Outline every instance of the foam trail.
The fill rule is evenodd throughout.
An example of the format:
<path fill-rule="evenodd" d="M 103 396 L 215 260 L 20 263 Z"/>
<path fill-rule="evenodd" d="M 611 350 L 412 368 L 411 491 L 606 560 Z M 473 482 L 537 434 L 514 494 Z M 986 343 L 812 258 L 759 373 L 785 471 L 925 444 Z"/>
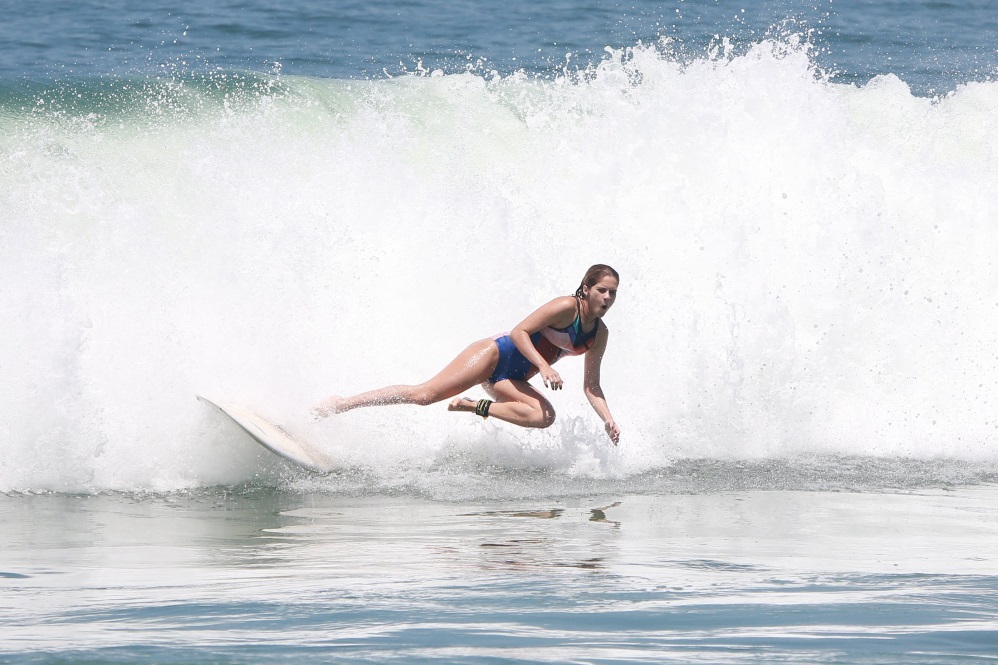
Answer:
<path fill-rule="evenodd" d="M 902 81 L 887 75 L 861 88 L 829 83 L 816 71 L 803 45 L 767 41 L 734 58 L 717 55 L 685 63 L 657 46 L 610 52 L 599 68 L 550 80 L 468 74 L 360 82 L 296 79 L 145 84 L 124 103 L 100 103 L 122 90 L 75 90 L 94 103 L 72 105 L 66 91 L 33 92 L 27 112 L 11 102 L 0 118 L 0 297 L 2 490 L 164 490 L 258 479 L 279 482 L 283 472 L 193 398 L 203 391 L 258 407 L 335 451 L 346 465 L 396 488 L 429 469 L 546 469 L 575 478 L 629 477 L 690 457 L 762 459 L 806 454 L 959 459 L 993 465 L 998 379 L 997 227 L 998 138 L 991 129 L 998 107 L 998 83 L 969 83 L 941 100 L 914 97 Z M 313 426 L 303 416 L 319 397 L 430 377 L 470 341 L 507 329 L 544 300 L 573 291 L 586 267 L 595 261 L 613 264 L 623 275 L 602 382 L 624 432 L 621 449 L 611 450 L 580 392 L 581 362 L 558 365 L 570 389 L 555 398 L 560 422 L 545 432 L 526 432 L 448 413 L 443 407 L 361 410 Z"/>

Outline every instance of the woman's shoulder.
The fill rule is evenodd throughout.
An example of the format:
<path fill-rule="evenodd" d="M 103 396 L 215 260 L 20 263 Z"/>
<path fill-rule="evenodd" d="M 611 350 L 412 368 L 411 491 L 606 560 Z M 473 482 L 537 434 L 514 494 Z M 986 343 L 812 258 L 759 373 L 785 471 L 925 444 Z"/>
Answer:
<path fill-rule="evenodd" d="M 575 311 L 577 304 L 577 298 L 574 296 L 558 296 L 550 301 L 547 306 L 561 310 L 570 310 Z"/>
<path fill-rule="evenodd" d="M 572 323 L 579 312 L 579 305 L 576 296 L 559 296 L 550 301 L 545 307 L 551 312 L 556 314 L 562 321 L 562 327 L 569 325 Z"/>
<path fill-rule="evenodd" d="M 571 296 L 560 296 L 549 301 L 540 307 L 524 321 L 533 332 L 547 326 L 562 328 L 571 324 L 577 314 L 577 308 L 576 299 Z"/>

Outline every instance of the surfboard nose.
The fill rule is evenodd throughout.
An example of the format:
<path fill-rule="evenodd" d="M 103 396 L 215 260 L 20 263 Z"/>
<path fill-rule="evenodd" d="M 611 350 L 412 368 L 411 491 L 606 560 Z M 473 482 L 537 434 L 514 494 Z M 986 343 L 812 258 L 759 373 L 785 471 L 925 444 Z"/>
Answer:
<path fill-rule="evenodd" d="M 312 472 L 327 474 L 337 469 L 338 465 L 326 454 L 314 445 L 296 438 L 279 425 L 241 406 L 211 398 L 198 394 L 197 399 L 223 414 L 262 446 L 284 459 Z"/>

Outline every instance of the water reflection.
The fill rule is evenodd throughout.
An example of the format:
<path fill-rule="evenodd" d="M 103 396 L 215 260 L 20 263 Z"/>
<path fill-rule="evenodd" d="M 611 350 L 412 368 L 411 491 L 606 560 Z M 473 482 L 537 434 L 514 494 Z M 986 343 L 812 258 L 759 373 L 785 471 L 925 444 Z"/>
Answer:
<path fill-rule="evenodd" d="M 347 498 L 325 495 L 207 493 L 189 496 L 0 497 L 0 515 L 7 539 L 0 555 L 0 618 L 5 640 L 22 648 L 72 649 L 186 647 L 221 661 L 245 648 L 273 648 L 274 660 L 289 658 L 289 649 L 337 649 L 357 663 L 390 653 L 398 660 L 424 660 L 458 644 L 487 660 L 509 658 L 494 636 L 508 636 L 543 660 L 591 660 L 577 645 L 597 640 L 631 661 L 655 650 L 664 659 L 680 660 L 685 645 L 712 640 L 719 648 L 777 650 L 793 663 L 801 644 L 827 639 L 832 650 L 865 630 L 893 636 L 896 625 L 938 626 L 992 636 L 998 574 L 993 547 L 998 530 L 994 488 L 919 495 L 760 493 L 612 497 L 508 503 L 444 503 L 406 497 Z"/>
<path fill-rule="evenodd" d="M 541 510 L 520 510 L 488 511 L 476 513 L 469 513 L 458 515 L 461 517 L 493 516 L 518 517 L 528 517 L 544 519 L 555 519 L 561 516 L 565 509 L 559 509 Z"/>
<path fill-rule="evenodd" d="M 595 508 L 591 510 L 591 514 L 590 521 L 609 524 L 616 528 L 619 528 L 621 523 L 619 521 L 607 519 L 606 512 L 608 510 L 620 506 L 622 502 L 618 501 L 601 508 Z"/>

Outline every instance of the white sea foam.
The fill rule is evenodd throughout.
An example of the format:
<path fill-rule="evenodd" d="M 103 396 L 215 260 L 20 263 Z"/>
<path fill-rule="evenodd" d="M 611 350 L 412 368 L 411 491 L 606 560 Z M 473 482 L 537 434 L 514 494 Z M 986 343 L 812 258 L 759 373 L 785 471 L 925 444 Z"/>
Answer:
<path fill-rule="evenodd" d="M 40 110 L 3 116 L 0 138 L 0 450 L 0 490 L 159 490 L 251 480 L 263 467 L 254 445 L 193 399 L 201 391 L 255 406 L 334 452 L 350 467 L 399 484 L 429 468 L 546 468 L 569 476 L 605 478 L 640 474 L 685 457 L 770 458 L 809 453 L 995 462 L 998 393 L 998 188 L 998 83 L 972 83 L 939 100 L 916 97 L 894 76 L 881 77 L 860 88 L 825 81 L 800 44 L 761 42 L 744 54 L 680 61 L 662 44 L 609 53 L 599 68 L 550 79 L 470 73 L 373 81 L 281 80 L 247 99 L 180 87 L 122 114 Z M 559 364 L 568 390 L 553 397 L 560 421 L 546 431 L 526 431 L 447 412 L 442 406 L 369 409 L 310 425 L 305 412 L 321 396 L 426 379 L 471 341 L 504 330 L 549 298 L 573 291 L 587 266 L 600 261 L 616 266 L 622 277 L 602 382 L 623 433 L 621 448 L 612 450 L 581 394 L 581 362 Z"/>

